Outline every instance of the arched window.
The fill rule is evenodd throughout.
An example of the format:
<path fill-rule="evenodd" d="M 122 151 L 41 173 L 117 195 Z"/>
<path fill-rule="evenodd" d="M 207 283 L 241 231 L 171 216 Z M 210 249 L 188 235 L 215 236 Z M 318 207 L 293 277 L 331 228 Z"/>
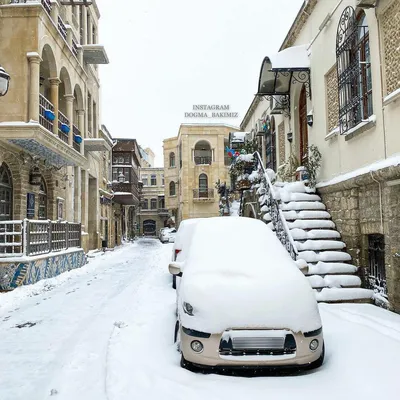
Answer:
<path fill-rule="evenodd" d="M 266 133 L 265 140 L 266 138 L 266 167 L 275 171 L 277 170 L 276 163 L 276 133 L 275 120 L 273 116 L 272 115 L 270 122 L 270 131 Z"/>
<path fill-rule="evenodd" d="M 13 204 L 13 188 L 11 174 L 7 166 L 3 163 L 0 167 L 0 221 L 12 220 Z"/>
<path fill-rule="evenodd" d="M 170 168 L 175 167 L 175 153 L 171 152 L 173 153 L 170 153 L 169 158 L 169 166 L 172 167 Z"/>
<path fill-rule="evenodd" d="M 365 14 L 362 10 L 357 18 L 353 7 L 349 6 L 342 13 L 337 30 L 336 49 L 338 80 L 339 110 L 339 123 L 341 134 L 343 134 L 364 120 L 373 114 L 372 103 L 372 86 L 370 57 L 369 32 Z"/>
<path fill-rule="evenodd" d="M 211 165 L 212 161 L 212 152 L 210 144 L 206 141 L 202 140 L 198 142 L 197 142 L 195 146 L 194 153 L 194 160 L 196 165 Z"/>
<path fill-rule="evenodd" d="M 199 197 L 202 198 L 207 198 L 208 196 L 208 178 L 206 174 L 202 173 L 199 177 Z"/>
<path fill-rule="evenodd" d="M 171 181 L 169 185 L 169 192 L 170 196 L 174 196 L 176 195 L 176 191 L 175 182 Z"/>
<path fill-rule="evenodd" d="M 41 220 L 47 219 L 47 187 L 45 182 L 43 178 L 42 177 L 39 192 L 39 202 L 38 215 L 38 219 Z"/>

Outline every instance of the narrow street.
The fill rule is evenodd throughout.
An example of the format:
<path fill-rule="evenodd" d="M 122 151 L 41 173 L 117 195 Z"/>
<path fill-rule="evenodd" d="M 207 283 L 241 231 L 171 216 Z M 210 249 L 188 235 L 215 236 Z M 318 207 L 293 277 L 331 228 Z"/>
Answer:
<path fill-rule="evenodd" d="M 172 244 L 163 245 L 158 240 L 142 239 L 137 242 L 93 258 L 85 267 L 33 285 L 20 288 L 10 293 L 0 295 L 0 400 L 43 400 L 48 398 L 60 400 L 188 399 L 279 399 L 391 399 L 398 388 L 398 368 L 400 356 L 400 316 L 369 305 L 346 304 L 334 305 L 320 305 L 327 351 L 324 366 L 318 370 L 294 376 L 271 376 L 252 378 L 194 374 L 179 367 L 179 355 L 172 341 L 175 315 L 175 294 L 167 268 L 171 255 Z"/>

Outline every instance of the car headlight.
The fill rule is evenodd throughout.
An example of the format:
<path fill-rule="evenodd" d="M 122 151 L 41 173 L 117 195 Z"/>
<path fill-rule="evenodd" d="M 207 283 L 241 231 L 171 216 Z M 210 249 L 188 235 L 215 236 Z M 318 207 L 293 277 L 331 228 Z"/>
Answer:
<path fill-rule="evenodd" d="M 190 316 L 191 316 L 195 315 L 193 313 L 193 308 L 191 304 L 189 303 L 183 302 L 183 308 L 184 312 Z"/>

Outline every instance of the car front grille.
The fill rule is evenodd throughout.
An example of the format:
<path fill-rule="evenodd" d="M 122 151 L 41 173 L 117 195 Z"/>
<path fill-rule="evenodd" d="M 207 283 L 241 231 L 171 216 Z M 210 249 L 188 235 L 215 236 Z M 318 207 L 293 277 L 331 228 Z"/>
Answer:
<path fill-rule="evenodd" d="M 232 349 L 237 350 L 257 350 L 266 349 L 277 350 L 284 348 L 285 337 L 234 337 L 232 340 Z"/>

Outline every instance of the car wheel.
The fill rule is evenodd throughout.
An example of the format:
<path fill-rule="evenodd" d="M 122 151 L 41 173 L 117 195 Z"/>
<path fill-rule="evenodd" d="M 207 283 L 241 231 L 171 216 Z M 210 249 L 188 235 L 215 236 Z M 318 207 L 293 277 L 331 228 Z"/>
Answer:
<path fill-rule="evenodd" d="M 177 276 L 173 275 L 172 280 L 172 288 L 175 289 L 176 289 L 176 277 Z"/>
<path fill-rule="evenodd" d="M 320 357 L 315 361 L 310 364 L 308 369 L 315 369 L 321 367 L 324 361 L 325 353 L 325 344 L 323 344 L 322 352 Z"/>

